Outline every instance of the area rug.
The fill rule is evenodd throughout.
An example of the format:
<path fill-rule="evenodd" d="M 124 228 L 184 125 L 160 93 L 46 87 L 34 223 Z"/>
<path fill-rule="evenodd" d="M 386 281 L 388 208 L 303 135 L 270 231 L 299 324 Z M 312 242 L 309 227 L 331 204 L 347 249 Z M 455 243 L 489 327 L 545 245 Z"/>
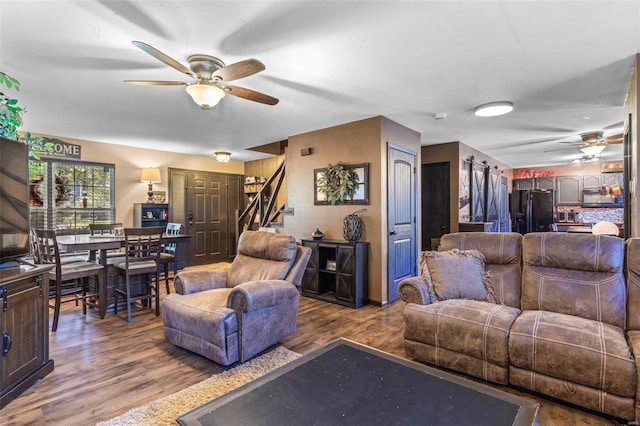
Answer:
<path fill-rule="evenodd" d="M 161 399 L 153 401 L 147 405 L 133 409 L 122 415 L 104 422 L 98 423 L 97 426 L 114 426 L 137 425 L 153 426 L 166 425 L 176 425 L 176 418 L 181 415 L 254 379 L 299 357 L 301 355 L 280 346 L 273 350 L 236 367 L 219 374 L 214 375 L 208 379 Z"/>

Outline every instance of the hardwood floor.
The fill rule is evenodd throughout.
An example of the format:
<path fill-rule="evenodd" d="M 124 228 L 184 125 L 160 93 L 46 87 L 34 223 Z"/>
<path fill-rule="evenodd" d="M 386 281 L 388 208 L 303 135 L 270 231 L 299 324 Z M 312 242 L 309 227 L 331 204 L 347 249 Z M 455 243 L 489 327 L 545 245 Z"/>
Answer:
<path fill-rule="evenodd" d="M 202 357 L 169 344 L 163 336 L 161 319 L 146 309 L 135 310 L 132 324 L 126 323 L 126 312 L 119 312 L 117 316 L 110 311 L 102 321 L 92 312 L 83 317 L 81 307 L 65 304 L 61 313 L 58 331 L 50 336 L 50 356 L 55 362 L 55 370 L 40 382 L 35 384 L 0 412 L 0 425 L 89 425 L 112 418 L 134 408 L 187 387 L 226 369 Z M 299 353 L 306 353 L 338 337 L 344 337 L 399 356 L 404 356 L 402 314 L 403 302 L 396 302 L 385 308 L 367 305 L 357 310 L 304 297 L 301 299 L 297 331 L 282 342 L 284 346 Z M 539 403 L 538 424 L 543 425 L 605 425 L 618 424 L 613 421 L 591 413 L 508 388 L 499 387 L 509 392 L 523 396 Z"/>

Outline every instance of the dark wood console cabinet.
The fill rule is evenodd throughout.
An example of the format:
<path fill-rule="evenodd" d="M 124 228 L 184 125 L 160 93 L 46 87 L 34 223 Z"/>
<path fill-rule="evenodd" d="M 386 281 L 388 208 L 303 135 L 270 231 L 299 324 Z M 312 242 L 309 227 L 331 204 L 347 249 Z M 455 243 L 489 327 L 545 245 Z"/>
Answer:
<path fill-rule="evenodd" d="M 2 343 L 0 355 L 0 409 L 5 406 L 35 382 L 54 370 L 54 362 L 49 357 L 48 273 L 50 266 L 23 266 L 0 269 L 0 330 Z"/>
<path fill-rule="evenodd" d="M 323 240 L 302 240 L 302 245 L 312 249 L 312 254 L 304 274 L 302 285 L 302 295 L 352 307 L 358 308 L 367 303 L 368 267 L 368 242 L 354 242 Z"/>

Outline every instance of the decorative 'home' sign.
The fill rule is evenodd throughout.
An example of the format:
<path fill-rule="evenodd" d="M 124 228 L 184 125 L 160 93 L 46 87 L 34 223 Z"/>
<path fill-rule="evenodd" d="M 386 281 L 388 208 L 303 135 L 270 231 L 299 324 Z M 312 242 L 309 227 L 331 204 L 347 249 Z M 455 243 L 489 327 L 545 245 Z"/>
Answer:
<path fill-rule="evenodd" d="M 47 138 L 43 138 L 43 149 L 40 153 L 41 157 L 54 158 L 66 158 L 81 159 L 81 146 L 65 142 L 58 139 Z"/>

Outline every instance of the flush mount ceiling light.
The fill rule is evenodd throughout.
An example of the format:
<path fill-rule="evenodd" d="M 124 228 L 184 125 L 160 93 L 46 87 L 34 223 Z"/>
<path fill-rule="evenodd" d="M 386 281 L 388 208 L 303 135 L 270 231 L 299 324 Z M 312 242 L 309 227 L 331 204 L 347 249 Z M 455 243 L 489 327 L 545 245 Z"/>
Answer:
<path fill-rule="evenodd" d="M 216 85 L 210 84 L 195 83 L 187 86 L 186 89 L 187 93 L 192 97 L 193 101 L 203 109 L 213 109 L 217 104 L 225 95 L 225 91 Z"/>
<path fill-rule="evenodd" d="M 221 162 L 225 163 L 230 161 L 230 159 L 231 153 L 227 152 L 215 152 L 216 160 L 217 162 Z"/>
<path fill-rule="evenodd" d="M 584 147 L 580 149 L 584 154 L 591 156 L 598 156 L 606 147 L 606 145 L 599 145 L 595 144 L 597 145 L 589 145 Z"/>
<path fill-rule="evenodd" d="M 474 109 L 476 116 L 483 117 L 493 117 L 503 115 L 509 113 L 514 109 L 514 105 L 512 102 L 504 101 L 497 102 L 493 102 L 485 104 L 479 106 Z"/>

